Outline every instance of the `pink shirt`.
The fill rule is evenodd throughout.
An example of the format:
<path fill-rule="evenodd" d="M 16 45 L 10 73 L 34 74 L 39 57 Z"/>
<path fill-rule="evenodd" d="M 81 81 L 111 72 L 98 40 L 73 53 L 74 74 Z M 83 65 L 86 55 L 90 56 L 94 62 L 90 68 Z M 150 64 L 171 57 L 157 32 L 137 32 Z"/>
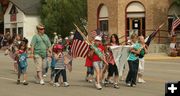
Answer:
<path fill-rule="evenodd" d="M 108 63 L 114 65 L 115 63 L 115 59 L 114 59 L 112 51 L 109 51 L 110 59 Z M 111 46 L 118 46 L 115 44 L 111 43 Z"/>

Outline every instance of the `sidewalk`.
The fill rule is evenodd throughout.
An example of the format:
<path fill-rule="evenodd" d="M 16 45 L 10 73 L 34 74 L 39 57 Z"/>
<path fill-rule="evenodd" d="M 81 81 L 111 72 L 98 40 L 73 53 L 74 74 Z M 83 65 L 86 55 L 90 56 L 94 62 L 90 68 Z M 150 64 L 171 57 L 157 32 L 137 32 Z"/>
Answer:
<path fill-rule="evenodd" d="M 150 53 L 146 55 L 145 56 L 145 60 L 178 60 L 176 59 L 180 60 L 180 56 L 175 57 L 171 57 L 169 56 L 165 53 Z"/>

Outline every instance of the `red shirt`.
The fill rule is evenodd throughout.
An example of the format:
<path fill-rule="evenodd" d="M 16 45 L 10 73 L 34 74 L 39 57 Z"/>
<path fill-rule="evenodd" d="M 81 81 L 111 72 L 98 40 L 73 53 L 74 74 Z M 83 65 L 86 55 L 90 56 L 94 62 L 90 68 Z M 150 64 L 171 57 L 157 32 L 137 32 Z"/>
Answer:
<path fill-rule="evenodd" d="M 98 55 L 97 56 L 94 52 L 93 57 L 93 61 L 101 61 L 101 60 Z M 102 53 L 105 49 L 103 45 L 99 45 L 98 48 Z"/>
<path fill-rule="evenodd" d="M 88 57 L 86 57 L 86 61 L 85 66 L 88 67 L 92 67 L 93 65 L 93 64 L 92 60 Z"/>

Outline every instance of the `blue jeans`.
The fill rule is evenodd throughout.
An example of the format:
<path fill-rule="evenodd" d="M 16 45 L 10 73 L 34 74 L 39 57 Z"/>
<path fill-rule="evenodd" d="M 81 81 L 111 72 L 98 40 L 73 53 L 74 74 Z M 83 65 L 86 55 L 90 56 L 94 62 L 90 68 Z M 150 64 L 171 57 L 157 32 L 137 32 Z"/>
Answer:
<path fill-rule="evenodd" d="M 87 67 L 87 77 L 90 75 L 94 75 L 94 68 L 92 67 Z"/>
<path fill-rule="evenodd" d="M 129 67 L 129 71 L 126 79 L 126 83 L 130 83 L 131 85 L 134 84 L 136 85 L 136 80 L 138 71 L 139 63 L 139 59 L 138 59 L 134 61 L 132 61 L 128 60 Z"/>
<path fill-rule="evenodd" d="M 60 74 L 63 78 L 63 82 L 67 82 L 66 70 L 64 69 L 55 69 L 55 82 L 56 84 L 59 80 Z"/>

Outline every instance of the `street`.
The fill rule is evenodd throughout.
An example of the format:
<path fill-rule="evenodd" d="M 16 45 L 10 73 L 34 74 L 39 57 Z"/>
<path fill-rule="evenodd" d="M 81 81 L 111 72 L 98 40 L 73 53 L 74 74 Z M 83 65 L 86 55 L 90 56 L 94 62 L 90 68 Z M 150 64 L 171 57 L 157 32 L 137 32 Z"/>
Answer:
<path fill-rule="evenodd" d="M 164 96 L 165 92 L 165 82 L 172 81 L 176 81 L 180 80 L 180 75 L 179 77 L 180 72 L 179 67 L 180 69 L 180 59 L 175 60 L 177 59 L 171 60 L 172 59 L 162 60 L 147 60 L 145 63 L 145 69 L 144 78 L 146 82 L 145 84 L 139 84 L 138 83 L 136 87 L 127 87 L 124 82 L 125 81 L 120 81 L 120 89 L 116 89 L 112 87 L 105 87 L 104 86 L 102 90 L 96 90 L 96 89 L 93 83 L 89 83 L 85 81 L 86 67 L 84 67 L 84 62 L 85 60 L 81 58 L 78 58 L 73 61 L 73 70 L 72 72 L 67 74 L 70 85 L 69 87 L 55 87 L 49 84 L 49 75 L 45 78 L 46 84 L 44 85 L 35 84 L 35 78 L 34 80 L 35 72 L 35 68 L 34 63 L 32 59 L 28 59 L 28 80 L 29 84 L 28 86 L 24 86 L 23 84 L 18 85 L 16 84 L 17 76 L 13 71 L 13 63 L 12 58 L 11 60 L 9 56 L 4 56 L 4 55 L 3 51 L 0 51 L 0 96 Z M 128 67 L 126 63 L 126 67 L 125 74 L 127 74 Z"/>

